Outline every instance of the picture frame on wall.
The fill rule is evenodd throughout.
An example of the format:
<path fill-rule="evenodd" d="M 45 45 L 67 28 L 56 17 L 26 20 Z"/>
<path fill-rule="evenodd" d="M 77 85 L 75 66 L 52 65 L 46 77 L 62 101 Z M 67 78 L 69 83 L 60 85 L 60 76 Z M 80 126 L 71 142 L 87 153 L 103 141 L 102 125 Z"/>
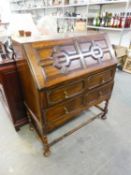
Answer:
<path fill-rule="evenodd" d="M 124 65 L 123 70 L 124 71 L 130 73 L 131 73 L 131 58 L 127 58 Z"/>

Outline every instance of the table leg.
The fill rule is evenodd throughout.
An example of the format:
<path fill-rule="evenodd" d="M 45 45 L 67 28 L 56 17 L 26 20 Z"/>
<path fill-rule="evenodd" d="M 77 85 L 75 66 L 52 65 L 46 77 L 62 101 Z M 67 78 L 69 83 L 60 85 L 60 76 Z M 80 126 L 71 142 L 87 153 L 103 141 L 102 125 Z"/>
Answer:
<path fill-rule="evenodd" d="M 43 137 L 42 135 L 42 139 L 44 146 L 44 153 L 43 153 L 45 157 L 47 157 L 51 154 L 50 147 L 48 141 L 48 139 L 46 135 L 44 135 Z"/>
<path fill-rule="evenodd" d="M 27 115 L 29 123 L 29 128 L 32 132 L 34 129 L 31 118 L 30 114 L 27 110 Z"/>
<path fill-rule="evenodd" d="M 108 108 L 109 100 L 106 100 L 105 103 L 104 111 L 102 115 L 101 114 L 101 119 L 105 120 L 106 118 L 107 120 L 107 116 L 106 115 L 108 111 Z"/>

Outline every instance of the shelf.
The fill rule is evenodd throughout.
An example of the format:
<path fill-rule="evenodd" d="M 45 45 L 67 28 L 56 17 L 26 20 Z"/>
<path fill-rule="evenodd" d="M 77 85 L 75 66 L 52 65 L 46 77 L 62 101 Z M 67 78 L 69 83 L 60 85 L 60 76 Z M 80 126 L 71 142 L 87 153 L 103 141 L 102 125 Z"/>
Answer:
<path fill-rule="evenodd" d="M 38 8 L 35 7 L 33 8 L 27 8 L 15 9 L 11 10 L 12 12 L 23 11 L 27 11 L 38 10 L 46 8 L 44 7 L 36 7 Z"/>
<path fill-rule="evenodd" d="M 0 26 L 5 26 L 9 25 L 9 22 L 0 22 Z"/>
<path fill-rule="evenodd" d="M 46 9 L 60 8 L 76 7 L 80 7 L 88 5 L 86 4 L 69 4 L 67 5 L 59 5 L 47 6 L 39 7 L 25 8 L 21 9 L 23 8 L 19 9 L 16 9 L 11 11 L 29 11 L 33 10 Z"/>
<path fill-rule="evenodd" d="M 70 4 L 58 5 L 46 6 L 36 7 L 19 9 L 11 10 L 14 11 L 28 11 L 35 10 L 46 9 L 61 8 L 76 7 L 81 7 L 93 5 L 102 5 L 111 4 L 126 3 L 129 1 L 127 0 L 116 1 L 112 0 L 113 1 L 107 1 L 103 2 L 105 1 L 101 2 L 93 3 L 89 3 L 75 4 Z M 19 0 L 17 1 L 12 1 L 10 2 L 14 3 L 17 2 L 15 3 L 21 2 L 24 0 Z"/>
<path fill-rule="evenodd" d="M 82 3 L 84 4 L 67 4 L 63 6 L 66 7 L 75 7 L 86 6 L 89 4 L 85 3 L 87 4 Z"/>
<path fill-rule="evenodd" d="M 62 19 L 85 19 L 86 21 L 87 17 L 64 17 L 60 16 L 62 17 L 57 17 L 55 18 Z"/>
<path fill-rule="evenodd" d="M 78 3 L 74 4 L 66 4 L 54 5 L 50 6 L 48 5 L 41 8 L 57 8 L 70 7 L 75 7 L 79 6 L 77 7 L 82 6 L 86 6 L 89 4 L 87 3 Z M 25 2 L 22 0 L 19 0 L 15 1 L 10 1 L 10 3 L 14 3 Z"/>
<path fill-rule="evenodd" d="M 23 0 L 14 0 L 10 1 L 10 3 L 16 3 L 23 2 Z"/>
<path fill-rule="evenodd" d="M 87 28 L 94 29 L 104 30 L 117 31 L 131 31 L 131 28 L 119 28 L 105 27 L 99 27 L 95 26 L 87 25 Z"/>
<path fill-rule="evenodd" d="M 127 3 L 129 1 L 127 0 L 116 1 L 112 0 L 113 1 L 106 1 L 93 3 L 89 3 L 88 5 L 103 5 L 110 4 L 114 4 Z"/>
<path fill-rule="evenodd" d="M 79 6 L 77 7 L 82 6 L 93 5 L 97 5 L 112 4 L 124 3 L 127 3 L 129 1 L 127 0 L 122 0 L 116 1 L 118 0 L 114 0 L 110 1 L 104 1 L 100 2 L 88 3 L 83 3 L 79 4 L 81 3 L 76 4 L 78 3 L 74 4 L 63 4 L 59 5 L 45 6 L 42 8 L 57 8 L 68 7 L 72 7 Z M 11 1 L 9 2 L 14 3 L 25 2 L 23 0 L 19 0 L 15 1 Z"/>
<path fill-rule="evenodd" d="M 74 7 L 87 6 L 89 4 L 83 4 L 85 3 L 81 4 L 69 4 L 59 5 L 45 6 L 44 8 L 48 9 L 53 8 L 63 8 Z"/>

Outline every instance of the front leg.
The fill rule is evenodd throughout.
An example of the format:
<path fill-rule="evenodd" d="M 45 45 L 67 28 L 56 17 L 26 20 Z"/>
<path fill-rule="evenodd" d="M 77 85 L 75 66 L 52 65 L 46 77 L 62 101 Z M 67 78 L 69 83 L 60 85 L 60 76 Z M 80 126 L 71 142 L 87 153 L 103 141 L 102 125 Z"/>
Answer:
<path fill-rule="evenodd" d="M 50 150 L 50 146 L 48 142 L 48 138 L 45 134 L 43 137 L 42 135 L 42 139 L 44 146 L 44 153 L 43 153 L 45 157 L 46 157 L 50 156 L 51 152 Z"/>
<path fill-rule="evenodd" d="M 30 114 L 27 110 L 27 115 L 29 123 L 29 128 L 32 132 L 34 129 L 31 118 Z"/>
<path fill-rule="evenodd" d="M 106 119 L 107 119 L 106 115 L 108 111 L 108 108 L 109 100 L 106 100 L 105 102 L 105 106 L 103 110 L 103 114 L 101 115 L 101 119 L 105 120 Z"/>

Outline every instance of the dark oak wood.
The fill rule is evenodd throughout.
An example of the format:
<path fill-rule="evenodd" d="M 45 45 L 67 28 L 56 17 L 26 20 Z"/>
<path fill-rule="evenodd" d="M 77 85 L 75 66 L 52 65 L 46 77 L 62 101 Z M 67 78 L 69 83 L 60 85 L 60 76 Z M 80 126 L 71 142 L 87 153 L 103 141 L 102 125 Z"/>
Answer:
<path fill-rule="evenodd" d="M 28 121 L 26 116 L 26 112 L 23 101 L 23 97 L 19 80 L 17 72 L 17 70 L 16 66 L 15 61 L 11 60 L 6 60 L 0 63 L 0 82 L 2 90 L 1 91 L 3 98 L 4 106 L 6 106 L 6 110 L 7 108 L 9 112 L 9 116 L 10 116 L 16 130 L 18 131 L 22 125 L 26 124 Z"/>
<path fill-rule="evenodd" d="M 90 34 L 82 36 L 74 36 L 58 38 L 47 38 L 42 41 L 33 42 L 33 41 L 28 42 L 14 41 L 14 47 L 17 57 L 15 57 L 22 61 L 17 61 L 17 67 L 22 86 L 26 108 L 31 117 L 30 121 L 32 121 L 42 140 L 44 145 L 44 155 L 48 155 L 50 152 L 49 147 L 53 144 L 49 144 L 48 141 L 47 134 L 57 128 L 63 125 L 70 120 L 76 117 L 84 110 L 88 109 L 89 107 L 96 106 L 105 100 L 105 106 L 100 117 L 104 118 L 107 112 L 108 102 L 111 96 L 112 91 L 114 82 L 114 77 L 116 66 L 116 61 L 113 52 L 112 48 L 105 34 L 96 34 Z M 81 126 L 72 130 L 74 131 L 86 124 L 82 124 Z M 72 131 L 67 134 L 68 136 Z M 62 140 L 58 138 L 57 140 Z M 51 142 L 53 143 L 57 141 Z"/>

